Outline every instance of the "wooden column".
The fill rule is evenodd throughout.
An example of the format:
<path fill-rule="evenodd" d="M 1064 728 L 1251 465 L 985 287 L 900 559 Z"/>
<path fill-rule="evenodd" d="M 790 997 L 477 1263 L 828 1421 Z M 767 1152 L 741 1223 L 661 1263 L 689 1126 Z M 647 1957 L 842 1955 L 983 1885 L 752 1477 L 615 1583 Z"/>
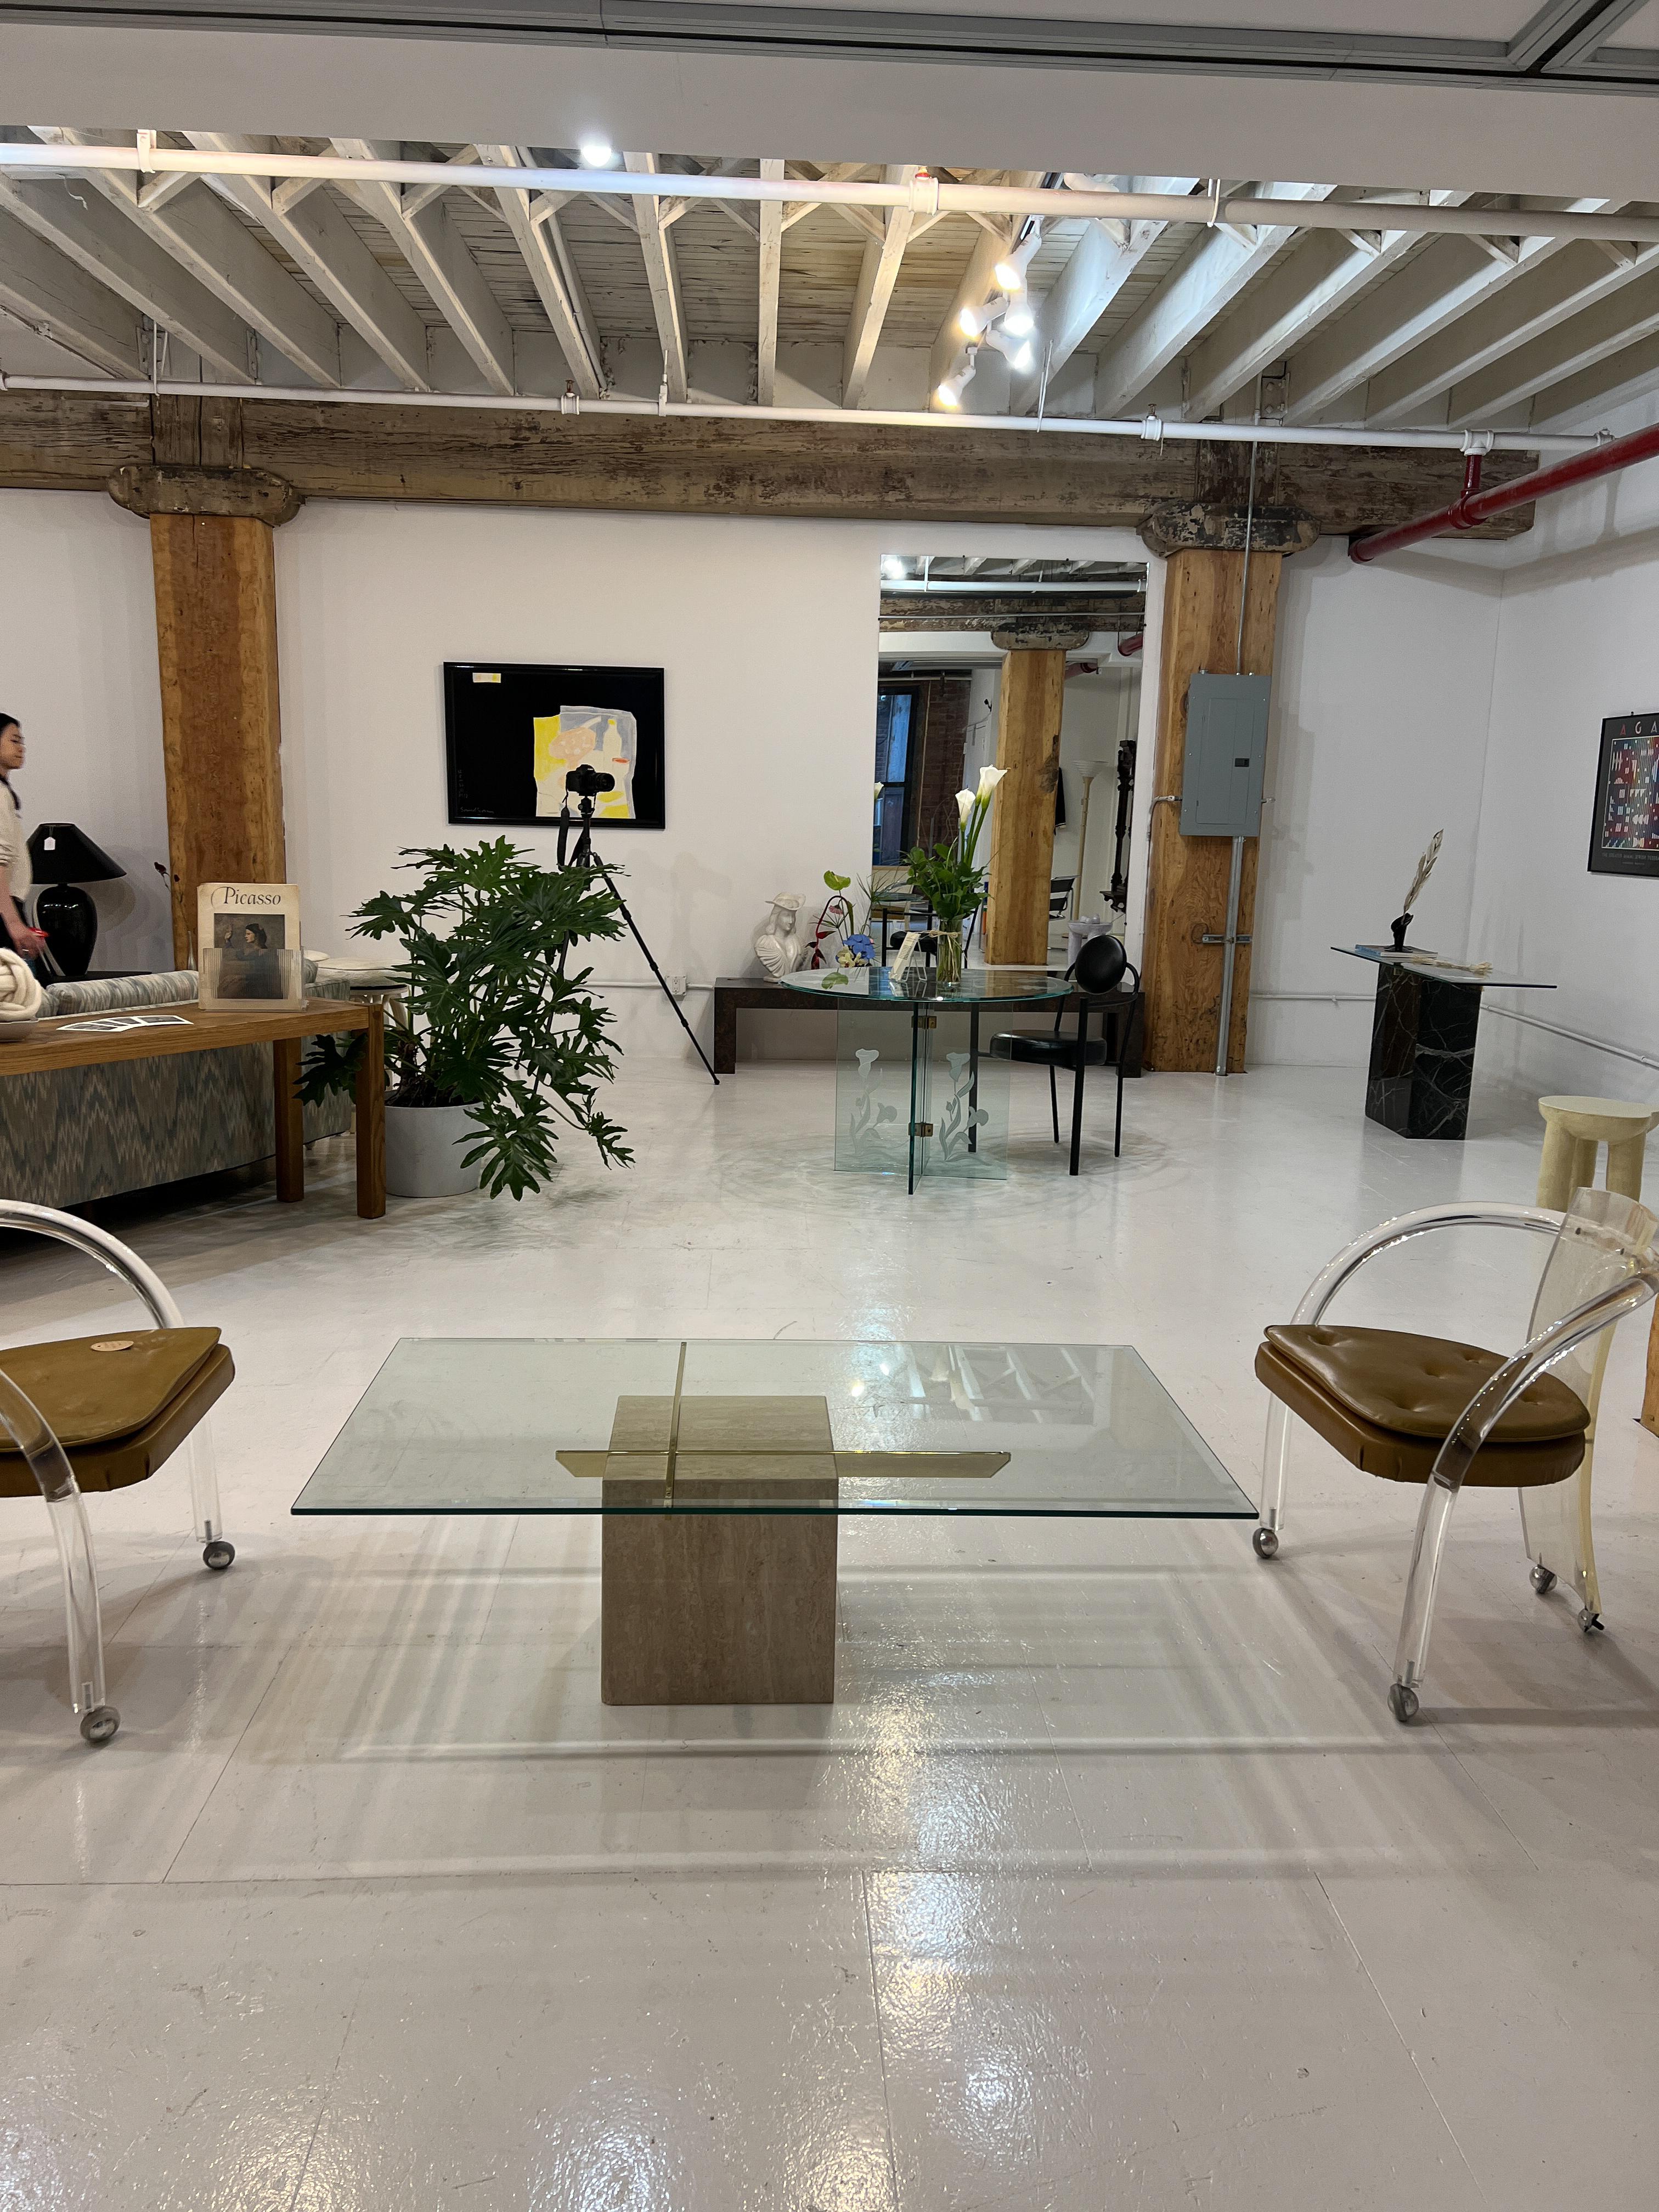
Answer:
<path fill-rule="evenodd" d="M 1065 651 L 1017 649 L 1006 655 L 1000 688 L 997 764 L 1006 775 L 997 791 L 992 813 L 992 839 L 984 941 L 986 959 L 991 963 L 1042 964 L 1047 960 L 1049 896 L 1066 658 Z"/>
<path fill-rule="evenodd" d="M 1152 813 L 1144 963 L 1146 1063 L 1158 1070 L 1214 1071 L 1223 974 L 1223 946 L 1199 941 L 1225 932 L 1231 840 L 1181 836 L 1178 805 L 1154 805 Z M 1246 560 L 1243 551 L 1188 548 L 1171 554 L 1166 573 L 1158 728 L 1152 793 L 1179 796 L 1182 785 L 1188 685 L 1194 672 L 1271 674 L 1281 553 L 1252 551 L 1240 657 L 1239 614 Z M 1251 948 L 1241 945 L 1237 952 L 1228 1060 L 1230 1073 L 1244 1067 Z M 1244 935 L 1253 931 L 1259 840 L 1252 838 L 1244 846 L 1238 926 Z"/>
<path fill-rule="evenodd" d="M 204 880 L 285 881 L 273 530 L 299 508 L 300 498 L 282 481 L 245 468 L 134 468 L 122 470 L 110 485 L 112 497 L 149 520 L 157 617 L 174 957 L 184 965 L 196 934 L 198 888 Z"/>

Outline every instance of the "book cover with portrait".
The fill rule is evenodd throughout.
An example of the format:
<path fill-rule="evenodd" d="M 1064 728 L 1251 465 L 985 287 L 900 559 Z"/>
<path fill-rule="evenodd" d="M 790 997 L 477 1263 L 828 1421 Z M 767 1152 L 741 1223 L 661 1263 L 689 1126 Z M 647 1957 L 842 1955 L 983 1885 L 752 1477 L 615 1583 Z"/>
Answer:
<path fill-rule="evenodd" d="M 297 886 L 291 884 L 264 884 L 218 882 L 203 884 L 198 890 L 199 1002 L 204 1010 L 242 1011 L 303 1004 L 305 996 Z"/>

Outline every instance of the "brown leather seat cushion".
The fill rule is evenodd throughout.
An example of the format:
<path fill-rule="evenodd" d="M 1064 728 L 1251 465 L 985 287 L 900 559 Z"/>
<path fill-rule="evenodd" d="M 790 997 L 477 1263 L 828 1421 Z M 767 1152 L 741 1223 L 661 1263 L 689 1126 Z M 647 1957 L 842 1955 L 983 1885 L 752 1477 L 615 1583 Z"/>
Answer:
<path fill-rule="evenodd" d="M 1257 1377 L 1353 1463 L 1386 1480 L 1425 1481 L 1441 1444 L 1478 1389 L 1503 1364 L 1505 1355 L 1456 1341 L 1388 1330 L 1323 1325 L 1269 1327 L 1256 1359 Z M 1583 1401 L 1564 1382 L 1548 1375 L 1537 1379 L 1505 1413 L 1465 1479 L 1474 1486 L 1528 1486 L 1565 1480 L 1582 1462 L 1589 1413 Z"/>
<path fill-rule="evenodd" d="M 115 1489 L 143 1480 L 157 1470 L 234 1379 L 234 1364 L 216 1328 L 141 1329 L 0 1351 L 0 1368 L 36 1406 L 64 1448 L 82 1490 Z M 36 1495 L 35 1479 L 9 1433 L 0 1430 L 0 1495 Z"/>

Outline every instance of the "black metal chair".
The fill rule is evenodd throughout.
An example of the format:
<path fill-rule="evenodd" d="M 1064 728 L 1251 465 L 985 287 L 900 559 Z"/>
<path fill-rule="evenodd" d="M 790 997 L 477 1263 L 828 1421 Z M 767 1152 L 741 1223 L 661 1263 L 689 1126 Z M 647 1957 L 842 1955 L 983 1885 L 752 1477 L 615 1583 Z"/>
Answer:
<path fill-rule="evenodd" d="M 1056 1073 L 1064 1068 L 1074 1075 L 1069 1173 L 1079 1175 L 1085 1077 L 1088 1066 L 1116 1066 L 1116 1098 L 1114 1154 L 1121 1155 L 1125 1048 L 1132 1024 L 1140 1004 L 1140 977 L 1128 959 L 1121 939 L 1105 933 L 1086 939 L 1066 975 L 1080 999 L 1075 1035 L 1069 1037 L 1060 1034 L 1066 1002 L 1062 1000 L 1056 1010 L 1053 1035 L 1047 1036 L 1006 1033 L 992 1037 L 988 1049 L 991 1055 L 1017 1062 L 1046 1066 L 1049 1077 L 1054 1143 L 1060 1142 Z M 1087 1034 L 1091 1014 L 1097 1010 L 1113 1026 L 1112 1037 L 1091 1041 Z M 1132 986 L 1124 989 L 1125 975 L 1134 978 Z"/>

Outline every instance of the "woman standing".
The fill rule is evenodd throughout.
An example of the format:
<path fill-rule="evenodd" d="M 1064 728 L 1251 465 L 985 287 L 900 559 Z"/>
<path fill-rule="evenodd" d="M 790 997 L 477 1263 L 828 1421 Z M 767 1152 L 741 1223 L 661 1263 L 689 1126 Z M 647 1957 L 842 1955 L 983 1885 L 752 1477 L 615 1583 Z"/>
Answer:
<path fill-rule="evenodd" d="M 25 757 L 23 733 L 16 719 L 0 711 L 0 923 L 12 948 L 33 967 L 47 943 L 44 933 L 29 926 L 21 910 L 32 888 L 32 871 L 27 841 L 21 825 L 20 804 L 10 781 L 11 772 L 23 767 Z"/>

